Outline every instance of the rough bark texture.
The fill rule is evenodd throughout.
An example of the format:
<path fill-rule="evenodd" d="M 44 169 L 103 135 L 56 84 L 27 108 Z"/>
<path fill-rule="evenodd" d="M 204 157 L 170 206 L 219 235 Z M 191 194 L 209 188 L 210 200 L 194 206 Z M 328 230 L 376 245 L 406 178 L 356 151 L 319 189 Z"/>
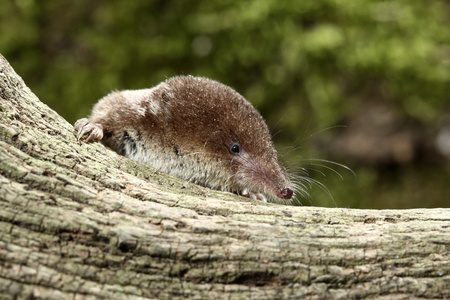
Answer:
<path fill-rule="evenodd" d="M 282 299 L 384 298 L 395 299 L 426 298 L 450 298 L 450 209 L 382 210 L 359 210 L 335 208 L 293 207 L 256 202 L 227 193 L 220 193 L 169 177 L 134 161 L 119 156 L 99 144 L 81 144 L 77 142 L 71 125 L 44 104 L 30 91 L 0 54 L 0 298 L 67 299 L 175 299 L 188 297 L 198 299 Z"/>

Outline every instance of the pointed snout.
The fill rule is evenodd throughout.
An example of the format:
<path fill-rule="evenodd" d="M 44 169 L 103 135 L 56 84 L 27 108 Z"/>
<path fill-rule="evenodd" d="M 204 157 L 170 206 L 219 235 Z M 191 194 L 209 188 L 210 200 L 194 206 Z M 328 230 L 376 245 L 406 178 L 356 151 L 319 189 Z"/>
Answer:
<path fill-rule="evenodd" d="M 279 192 L 280 198 L 284 199 L 288 200 L 286 199 L 291 199 L 293 195 L 293 190 L 288 187 L 284 187 L 279 190 Z"/>

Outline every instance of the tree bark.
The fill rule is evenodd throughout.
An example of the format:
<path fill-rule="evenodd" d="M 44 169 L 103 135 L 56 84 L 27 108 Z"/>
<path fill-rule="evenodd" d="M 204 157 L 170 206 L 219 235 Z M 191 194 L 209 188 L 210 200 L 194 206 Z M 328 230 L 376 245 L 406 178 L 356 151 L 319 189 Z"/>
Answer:
<path fill-rule="evenodd" d="M 84 144 L 77 141 L 72 126 L 37 98 L 14 71 L 4 57 L 0 56 L 0 299 L 182 299 L 328 299 L 371 298 L 407 299 L 414 298 L 450 298 L 450 209 L 374 210 L 285 206 L 254 201 L 231 194 L 209 190 L 163 174 L 149 167 L 118 155 L 98 143 Z"/>

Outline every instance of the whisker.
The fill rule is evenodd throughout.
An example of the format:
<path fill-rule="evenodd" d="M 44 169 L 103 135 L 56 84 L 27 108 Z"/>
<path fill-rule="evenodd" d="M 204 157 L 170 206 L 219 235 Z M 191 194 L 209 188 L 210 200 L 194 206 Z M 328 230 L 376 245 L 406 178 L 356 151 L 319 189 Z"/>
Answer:
<path fill-rule="evenodd" d="M 337 204 L 332 194 L 328 188 L 322 183 L 314 179 L 311 179 L 311 183 L 316 185 L 317 186 L 329 196 L 332 200 L 336 208 L 337 206 Z"/>
<path fill-rule="evenodd" d="M 337 206 L 336 202 L 332 194 L 328 188 L 322 183 L 316 179 L 303 177 L 301 178 L 305 183 L 306 181 L 306 184 L 300 184 L 306 188 L 306 186 L 307 183 L 308 187 L 308 188 L 312 188 L 314 185 L 321 189 L 324 192 L 331 198 L 335 206 Z M 308 194 L 306 198 L 312 200 L 312 197 Z M 311 201 L 310 204 L 312 204 Z"/>
<path fill-rule="evenodd" d="M 299 137 L 294 141 L 293 145 L 302 144 L 307 140 L 308 140 L 317 135 L 329 130 L 339 128 L 345 128 L 348 126 L 344 125 L 336 125 L 332 126 L 322 129 L 311 134 L 303 137 L 304 138 Z M 310 127 L 311 123 L 311 119 L 310 119 L 307 126 L 305 130 L 305 135 L 306 135 Z"/>
<path fill-rule="evenodd" d="M 341 180 L 344 180 L 344 178 L 341 173 L 340 173 L 336 170 L 331 167 L 325 165 L 313 163 L 308 163 L 307 166 L 315 166 L 324 168 L 329 170 L 336 174 L 336 175 L 340 177 Z M 307 168 L 310 169 L 321 174 L 322 176 L 326 177 L 326 174 L 324 172 L 317 170 L 319 169 L 311 168 Z"/>
<path fill-rule="evenodd" d="M 304 137 L 301 142 L 303 143 L 304 142 L 309 139 L 310 139 L 315 136 L 329 130 L 339 128 L 345 128 L 348 126 L 344 125 L 334 125 L 320 130 L 313 133 L 308 136 Z"/>
<path fill-rule="evenodd" d="M 281 132 L 283 131 L 281 129 L 279 130 L 273 134 L 272 135 L 272 141 L 275 137 L 275 136 Z"/>
<path fill-rule="evenodd" d="M 350 168 L 347 166 L 343 164 L 328 160 L 324 159 L 303 159 L 303 161 L 316 161 L 326 163 L 340 167 L 350 172 L 356 179 L 357 177 L 357 176 L 355 172 Z M 321 166 L 326 168 L 326 166 L 325 165 L 321 165 Z"/>
<path fill-rule="evenodd" d="M 310 170 L 318 173 L 324 177 L 326 177 L 326 174 L 322 171 L 319 170 L 319 169 L 308 167 L 308 170 Z M 315 165 L 320 167 L 324 167 L 325 168 L 330 169 L 334 172 L 338 174 L 340 177 L 341 178 L 343 177 L 336 171 L 330 167 L 323 166 L 318 164 L 308 164 L 308 166 L 311 165 Z"/>
<path fill-rule="evenodd" d="M 285 148 L 284 152 L 278 155 L 280 159 L 281 158 L 282 158 L 292 152 L 297 150 L 301 149 L 301 146 L 291 146 L 286 148 Z"/>

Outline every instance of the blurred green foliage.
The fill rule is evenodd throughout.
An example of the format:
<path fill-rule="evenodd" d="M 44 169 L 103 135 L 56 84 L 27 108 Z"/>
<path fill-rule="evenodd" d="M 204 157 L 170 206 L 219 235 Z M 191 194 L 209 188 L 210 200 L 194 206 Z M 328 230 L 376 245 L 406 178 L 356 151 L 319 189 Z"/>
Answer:
<path fill-rule="evenodd" d="M 7 0 L 0 11 L 0 51 L 38 96 L 70 122 L 87 115 L 95 101 L 112 90 L 150 87 L 172 75 L 189 74 L 210 77 L 233 87 L 253 103 L 264 116 L 273 130 L 278 149 L 282 152 L 285 146 L 300 147 L 287 157 L 291 159 L 334 157 L 314 142 L 321 134 L 308 138 L 316 132 L 345 122 L 367 100 L 388 103 L 398 111 L 405 124 L 419 123 L 431 131 L 436 130 L 438 119 L 449 109 L 450 81 L 450 3 L 444 0 L 420 1 L 329 0 L 303 1 L 250 0 L 244 1 L 220 0 L 177 1 L 163 0 L 105 1 Z M 344 181 L 331 171 L 323 169 L 324 177 L 318 172 L 311 171 L 333 193 L 334 201 L 316 186 L 311 192 L 313 205 L 353 207 L 416 207 L 449 206 L 448 167 L 411 164 L 388 170 L 344 160 L 355 171 L 356 177 L 343 169 L 333 167 L 343 175 Z M 330 129 L 326 134 L 332 134 L 346 129 Z"/>

